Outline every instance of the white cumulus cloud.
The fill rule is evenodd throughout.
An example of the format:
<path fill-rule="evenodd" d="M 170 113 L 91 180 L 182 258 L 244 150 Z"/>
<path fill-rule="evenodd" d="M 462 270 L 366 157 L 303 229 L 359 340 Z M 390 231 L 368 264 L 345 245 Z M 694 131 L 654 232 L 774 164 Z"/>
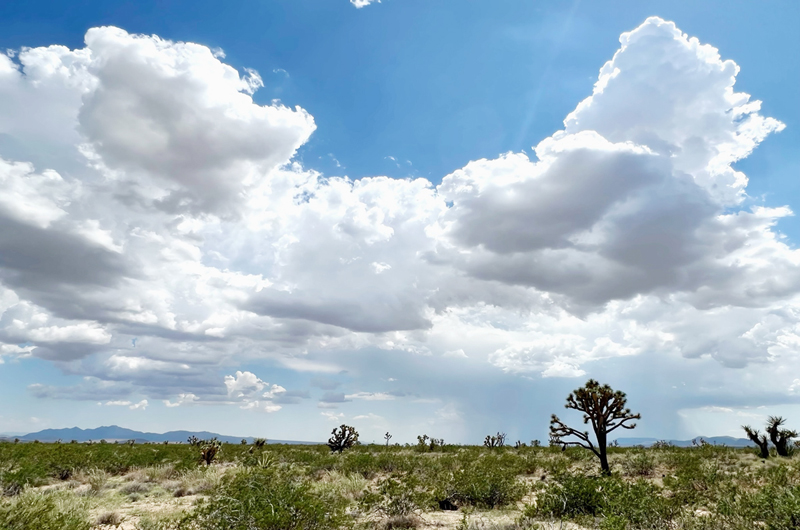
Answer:
<path fill-rule="evenodd" d="M 121 402 L 140 394 L 172 406 L 217 402 L 269 412 L 306 397 L 236 367 L 264 358 L 292 370 L 333 374 L 347 370 L 347 352 L 371 351 L 375 355 L 443 358 L 450 367 L 473 366 L 553 378 L 582 376 L 603 361 L 646 354 L 688 358 L 709 357 L 725 367 L 774 366 L 776 383 L 794 393 L 797 384 L 780 367 L 791 366 L 800 340 L 800 255 L 776 231 L 776 222 L 792 213 L 788 207 L 751 207 L 747 197 L 747 176 L 733 166 L 784 124 L 760 114 L 760 103 L 734 88 L 739 66 L 662 19 L 652 18 L 620 38 L 621 48 L 601 69 L 593 92 L 566 117 L 563 128 L 535 145 L 533 155 L 510 153 L 457 167 L 437 185 L 425 179 L 327 177 L 303 167 L 293 155 L 315 130 L 314 119 L 302 108 L 257 104 L 252 96 L 266 82 L 253 70 L 238 72 L 207 46 L 127 33 L 112 26 L 88 30 L 84 47 L 73 51 L 59 45 L 23 49 L 13 58 L 0 55 L 0 132 L 27 146 L 33 160 L 18 160 L 15 153 L 0 151 L 0 355 L 31 355 L 61 363 L 73 373 L 125 385 L 102 399 Z M 322 406 L 351 401 L 392 399 L 394 393 L 347 391 L 323 396 Z M 97 384 L 66 389 L 32 385 L 34 396 L 84 398 Z M 460 407 L 452 403 L 438 410 L 441 420 L 461 422 Z"/>

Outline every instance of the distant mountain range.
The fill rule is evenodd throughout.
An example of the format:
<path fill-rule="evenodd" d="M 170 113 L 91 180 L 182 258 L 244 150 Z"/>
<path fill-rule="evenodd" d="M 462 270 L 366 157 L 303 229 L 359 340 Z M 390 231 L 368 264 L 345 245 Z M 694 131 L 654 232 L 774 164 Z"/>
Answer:
<path fill-rule="evenodd" d="M 172 431 L 161 434 L 137 431 L 113 425 L 89 429 L 72 428 L 56 429 L 48 429 L 20 436 L 14 436 L 4 435 L 6 439 L 17 439 L 24 441 L 54 442 L 60 440 L 65 443 L 74 440 L 82 442 L 105 440 L 109 442 L 134 440 L 138 443 L 149 442 L 162 442 L 167 441 L 173 443 L 177 442 L 186 443 L 188 438 L 194 436 L 200 439 L 207 439 L 216 438 L 223 443 L 240 443 L 243 438 L 250 444 L 255 437 L 243 437 L 227 436 L 205 431 Z M 269 444 L 315 444 L 319 442 L 312 442 L 268 439 Z"/>
<path fill-rule="evenodd" d="M 48 429 L 33 433 L 18 436 L 8 435 L 0 435 L 0 439 L 4 439 L 26 441 L 54 442 L 60 440 L 65 443 L 75 440 L 81 442 L 105 440 L 109 442 L 134 440 L 138 443 L 151 442 L 157 442 L 186 443 L 188 438 L 194 436 L 200 439 L 208 439 L 215 438 L 224 443 L 240 443 L 243 438 L 251 444 L 255 437 L 244 437 L 228 436 L 205 431 L 187 431 L 183 430 L 166 432 L 162 434 L 137 431 L 113 425 L 89 429 L 72 428 L 58 429 Z M 654 438 L 631 438 L 617 438 L 620 446 L 624 447 L 643 446 L 648 447 L 659 441 L 665 441 L 675 446 L 682 447 L 692 446 L 692 440 L 665 440 Z M 750 440 L 743 438 L 737 438 L 726 436 L 698 437 L 693 440 L 704 439 L 707 443 L 732 447 L 740 447 L 755 446 Z M 295 444 L 312 445 L 322 442 L 314 442 L 287 440 L 278 440 L 268 439 L 269 444 Z"/>
<path fill-rule="evenodd" d="M 665 441 L 675 446 L 682 447 L 688 447 L 693 445 L 693 439 L 699 444 L 701 439 L 712 445 L 724 445 L 730 447 L 742 447 L 755 446 L 749 439 L 743 438 L 737 438 L 726 436 L 717 436 L 713 437 L 698 437 L 688 440 L 667 440 L 652 438 L 618 438 L 617 441 L 621 447 L 643 446 L 648 447 L 659 441 Z"/>

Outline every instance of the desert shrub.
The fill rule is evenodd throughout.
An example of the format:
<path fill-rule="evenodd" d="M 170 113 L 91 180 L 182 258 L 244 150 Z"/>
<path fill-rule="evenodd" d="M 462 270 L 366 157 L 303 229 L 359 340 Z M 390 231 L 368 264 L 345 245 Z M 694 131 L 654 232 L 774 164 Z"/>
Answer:
<path fill-rule="evenodd" d="M 796 529 L 800 528 L 800 486 L 788 487 L 782 487 L 778 485 L 769 484 L 755 492 L 744 492 L 731 502 L 720 502 L 716 510 L 722 516 L 743 518 L 751 523 L 753 527 L 760 527 L 769 530 Z"/>
<path fill-rule="evenodd" d="M 388 530 L 411 529 L 419 527 L 420 522 L 419 517 L 412 515 L 403 515 L 401 516 L 393 516 L 389 517 L 382 522 L 379 527 L 382 530 Z"/>
<path fill-rule="evenodd" d="M 356 500 L 361 498 L 367 489 L 368 481 L 358 474 L 353 474 L 347 475 L 343 473 L 335 471 L 326 472 L 317 480 L 313 482 L 312 489 L 318 494 L 325 496 L 333 496 L 352 500 Z"/>
<path fill-rule="evenodd" d="M 151 514 L 149 513 L 142 516 L 137 522 L 135 526 L 135 530 L 180 530 L 183 517 L 179 514 Z"/>
<path fill-rule="evenodd" d="M 5 530 L 89 530 L 91 526 L 86 506 L 80 502 L 78 498 L 73 495 L 60 493 L 44 493 L 31 490 L 26 490 L 9 502 L 0 506 L 0 529 Z"/>
<path fill-rule="evenodd" d="M 526 515 L 533 516 L 561 517 L 572 518 L 583 516 L 596 516 L 602 512 L 604 501 L 602 490 L 602 486 L 610 480 L 598 477 L 578 475 L 561 475 L 557 482 L 552 482 L 543 487 L 538 493 L 536 505 L 526 510 Z"/>
<path fill-rule="evenodd" d="M 655 468 L 655 459 L 651 453 L 645 450 L 637 450 L 637 451 L 623 460 L 623 468 L 626 474 L 630 476 L 648 476 L 652 475 Z"/>
<path fill-rule="evenodd" d="M 567 473 L 569 466 L 569 462 L 566 458 L 561 458 L 561 452 L 559 449 L 558 453 L 548 455 L 544 458 L 542 458 L 539 464 L 539 468 L 546 474 L 558 476 Z"/>
<path fill-rule="evenodd" d="M 94 525 L 97 526 L 105 525 L 110 526 L 119 527 L 122 523 L 124 519 L 122 515 L 118 512 L 112 511 L 110 512 L 104 512 L 99 515 L 95 520 Z"/>
<path fill-rule="evenodd" d="M 369 511 L 375 511 L 390 518 L 406 519 L 418 510 L 431 506 L 431 495 L 423 488 L 419 479 L 414 475 L 404 475 L 386 478 L 378 483 L 377 491 L 368 492 L 363 495 L 360 503 L 361 507 Z"/>
<path fill-rule="evenodd" d="M 458 504 L 472 505 L 481 508 L 492 508 L 507 505 L 518 501 L 523 497 L 527 490 L 526 486 L 517 478 L 517 470 L 513 467 L 502 466 L 502 458 L 491 455 L 487 455 L 480 458 L 469 461 L 462 460 L 454 472 L 449 487 L 451 493 L 446 497 Z"/>
<path fill-rule="evenodd" d="M 670 500 L 661 495 L 658 487 L 643 480 L 628 484 L 616 477 L 597 477 L 577 475 L 560 476 L 558 481 L 544 486 L 538 495 L 536 505 L 525 510 L 528 516 L 544 516 L 561 518 L 602 517 L 601 528 L 607 529 L 648 528 L 662 528 L 669 527 L 669 522 L 677 515 L 678 511 Z"/>
<path fill-rule="evenodd" d="M 108 481 L 108 475 L 105 471 L 98 469 L 91 469 L 86 474 L 86 480 L 90 486 L 90 491 L 95 494 L 99 493 L 106 485 Z"/>
<path fill-rule="evenodd" d="M 608 529 L 614 528 L 613 524 L 619 526 L 620 522 L 613 521 L 624 521 L 628 524 L 619 528 L 648 528 L 657 529 L 670 527 L 670 523 L 679 513 L 679 507 L 669 499 L 662 495 L 660 489 L 655 485 L 644 480 L 639 480 L 633 483 L 629 483 L 618 480 L 611 480 L 606 483 L 602 508 L 602 515 L 609 520 L 605 524 Z"/>
<path fill-rule="evenodd" d="M 380 470 L 377 458 L 374 454 L 367 452 L 360 452 L 353 451 L 342 455 L 340 461 L 336 464 L 336 469 L 346 474 L 356 473 L 367 479 L 371 479 Z"/>
<path fill-rule="evenodd" d="M 724 470 L 720 462 L 714 458 L 707 460 L 701 459 L 687 459 L 684 465 L 674 470 L 674 474 L 664 478 L 664 484 L 671 492 L 676 501 L 683 504 L 713 503 L 718 500 L 721 492 L 726 491 L 731 487 L 733 477 Z"/>
<path fill-rule="evenodd" d="M 342 528 L 347 520 L 344 514 L 345 503 L 342 498 L 320 496 L 315 493 L 308 482 L 282 473 L 278 470 L 247 469 L 225 478 L 208 501 L 202 504 L 185 519 L 180 528 L 202 530 L 324 530 Z"/>
<path fill-rule="evenodd" d="M 120 490 L 120 492 L 126 495 L 146 493 L 149 492 L 152 486 L 146 483 L 135 481 L 124 485 Z"/>
<path fill-rule="evenodd" d="M 379 471 L 387 473 L 398 472 L 407 472 L 413 469 L 413 463 L 407 456 L 394 451 L 384 451 L 376 457 L 375 465 Z"/>

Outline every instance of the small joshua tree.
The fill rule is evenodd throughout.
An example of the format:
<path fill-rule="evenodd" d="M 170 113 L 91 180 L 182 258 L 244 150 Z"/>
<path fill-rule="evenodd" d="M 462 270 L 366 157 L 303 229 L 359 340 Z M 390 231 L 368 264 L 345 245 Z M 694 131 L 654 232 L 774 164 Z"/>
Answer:
<path fill-rule="evenodd" d="M 757 430 L 752 429 L 751 426 L 741 426 L 746 433 L 749 439 L 759 447 L 760 453 L 760 457 L 765 459 L 769 457 L 769 448 L 768 443 L 769 441 L 766 434 L 762 434 Z"/>
<path fill-rule="evenodd" d="M 487 435 L 484 441 L 484 446 L 489 448 L 504 447 L 505 443 L 506 434 L 498 432 L 495 436 Z"/>
<path fill-rule="evenodd" d="M 428 451 L 434 451 L 438 448 L 442 448 L 444 445 L 444 439 L 438 439 L 430 437 L 426 434 L 420 435 L 422 436 L 417 435 L 418 442 L 417 446 L 418 450 L 423 452 Z"/>
<path fill-rule="evenodd" d="M 202 441 L 197 445 L 202 445 L 201 454 L 201 459 L 207 466 L 211 466 L 210 465 L 218 453 L 221 448 L 221 443 L 215 438 L 207 441 Z"/>
<path fill-rule="evenodd" d="M 776 448 L 776 452 L 780 456 L 786 457 L 790 456 L 789 449 L 789 443 L 791 439 L 797 437 L 798 433 L 795 431 L 780 428 L 785 425 L 786 420 L 781 417 L 769 416 L 765 430 L 769 434 L 770 440 Z"/>
<path fill-rule="evenodd" d="M 332 430 L 332 435 L 327 444 L 331 451 L 341 453 L 346 449 L 350 448 L 358 442 L 359 435 L 355 428 L 344 424 L 339 427 Z"/>
<path fill-rule="evenodd" d="M 197 446 L 200 444 L 201 440 L 199 440 L 196 436 L 192 435 L 193 436 L 188 437 L 187 441 L 189 445 L 193 446 Z"/>
<path fill-rule="evenodd" d="M 267 442 L 268 440 L 265 438 L 255 438 L 253 441 L 253 446 L 257 448 L 263 448 Z"/>
<path fill-rule="evenodd" d="M 590 450 L 599 458 L 603 474 L 610 475 L 610 469 L 607 457 L 607 444 L 608 434 L 621 427 L 625 429 L 635 429 L 636 423 L 626 423 L 641 418 L 640 414 L 634 414 L 625 406 L 627 401 L 626 395 L 620 391 L 615 391 L 608 385 L 600 385 L 597 381 L 590 379 L 585 386 L 578 389 L 568 395 L 565 408 L 576 410 L 584 413 L 583 418 L 584 425 L 591 422 L 597 445 L 592 444 L 588 431 L 583 432 L 565 425 L 554 413 L 551 417 L 550 428 L 551 443 L 561 444 L 563 449 L 570 445 L 576 445 Z M 565 441 L 564 437 L 576 436 L 577 441 Z"/>
<path fill-rule="evenodd" d="M 392 438 L 392 435 L 387 431 L 384 436 L 384 438 L 386 441 L 386 446 L 388 447 L 390 439 Z"/>

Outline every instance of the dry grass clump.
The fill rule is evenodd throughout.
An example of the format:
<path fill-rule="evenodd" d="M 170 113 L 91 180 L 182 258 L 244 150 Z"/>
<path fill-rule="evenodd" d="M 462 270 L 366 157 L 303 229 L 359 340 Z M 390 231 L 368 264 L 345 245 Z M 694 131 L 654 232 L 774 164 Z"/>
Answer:
<path fill-rule="evenodd" d="M 400 515 L 388 517 L 388 518 L 381 522 L 379 528 L 382 530 L 409 529 L 413 529 L 419 527 L 421 523 L 421 519 L 415 515 L 411 514 L 409 515 Z"/>
<path fill-rule="evenodd" d="M 163 485 L 164 488 L 171 492 L 176 497 L 181 497 L 206 493 L 218 486 L 226 471 L 213 467 L 199 468 L 182 473 L 177 480 Z"/>
<path fill-rule="evenodd" d="M 313 484 L 314 491 L 322 495 L 332 495 L 344 498 L 350 501 L 357 501 L 362 497 L 370 482 L 362 476 L 357 474 L 348 474 L 336 470 L 332 471 L 324 471 L 316 475 L 317 479 Z"/>
<path fill-rule="evenodd" d="M 158 465 L 135 469 L 125 476 L 125 480 L 133 482 L 158 483 L 176 479 L 182 474 L 171 465 Z"/>
<path fill-rule="evenodd" d="M 95 520 L 95 526 L 108 526 L 119 527 L 124 520 L 123 516 L 119 512 L 115 511 L 111 511 L 109 512 L 105 512 L 99 515 Z"/>
<path fill-rule="evenodd" d="M 147 493 L 152 489 L 152 485 L 142 482 L 134 481 L 123 485 L 120 489 L 120 492 L 126 495 L 135 494 L 143 494 Z"/>
<path fill-rule="evenodd" d="M 99 494 L 107 485 L 110 478 L 109 474 L 103 470 L 94 468 L 86 471 L 77 471 L 67 483 L 68 487 L 77 490 L 78 493 L 93 495 Z M 88 486 L 88 489 L 81 487 Z"/>
<path fill-rule="evenodd" d="M 90 530 L 91 526 L 88 515 L 87 500 L 69 492 L 55 491 L 43 491 L 33 488 L 26 488 L 13 498 L 0 504 L 0 527 L 4 530 Z"/>

